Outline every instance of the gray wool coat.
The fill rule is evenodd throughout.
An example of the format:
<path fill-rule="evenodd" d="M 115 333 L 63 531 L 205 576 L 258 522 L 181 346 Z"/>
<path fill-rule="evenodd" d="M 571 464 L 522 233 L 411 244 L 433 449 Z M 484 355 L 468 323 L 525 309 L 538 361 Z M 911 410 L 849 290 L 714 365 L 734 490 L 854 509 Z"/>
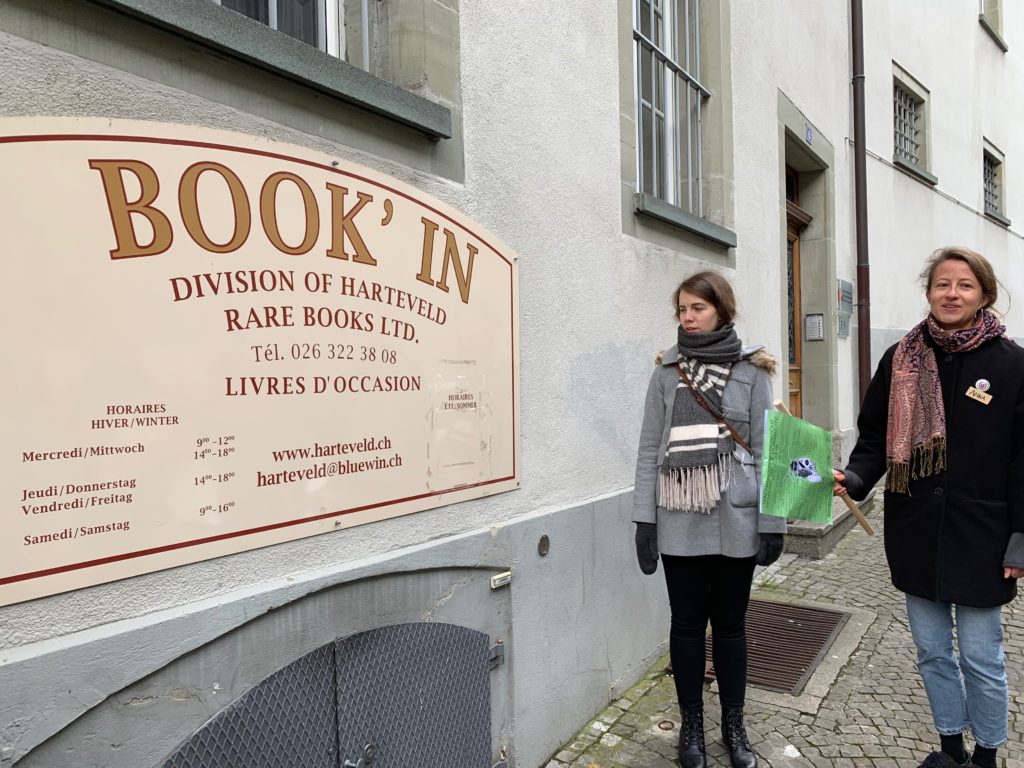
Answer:
<path fill-rule="evenodd" d="M 733 456 L 728 488 L 718 506 L 709 513 L 675 511 L 656 506 L 659 468 L 666 451 L 676 389 L 680 379 L 675 365 L 679 360 L 678 348 L 672 347 L 661 355 L 648 387 L 640 436 L 635 480 L 633 522 L 657 523 L 659 553 L 668 555 L 691 556 L 719 554 L 737 558 L 751 557 L 757 553 L 760 533 L 786 533 L 786 519 L 762 514 L 759 510 L 760 465 L 763 442 L 763 413 L 772 406 L 771 374 L 774 370 L 775 361 L 758 347 L 743 348 L 744 358 L 734 364 L 723 395 L 724 416 L 751 448 L 753 457 L 738 446 Z"/>

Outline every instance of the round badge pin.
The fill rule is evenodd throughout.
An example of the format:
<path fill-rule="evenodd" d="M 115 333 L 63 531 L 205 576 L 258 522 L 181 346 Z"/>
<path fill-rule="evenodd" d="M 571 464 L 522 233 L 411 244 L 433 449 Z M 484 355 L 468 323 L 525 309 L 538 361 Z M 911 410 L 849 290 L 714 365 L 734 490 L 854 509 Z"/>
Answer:
<path fill-rule="evenodd" d="M 978 390 L 982 392 L 986 392 L 990 387 L 990 382 L 986 379 L 983 378 L 976 381 L 975 386 Z"/>

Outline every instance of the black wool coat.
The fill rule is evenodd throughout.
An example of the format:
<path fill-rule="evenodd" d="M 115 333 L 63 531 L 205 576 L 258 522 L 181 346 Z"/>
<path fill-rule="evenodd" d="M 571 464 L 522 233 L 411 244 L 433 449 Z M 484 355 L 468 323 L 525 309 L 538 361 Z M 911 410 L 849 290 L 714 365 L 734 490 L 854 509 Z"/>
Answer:
<path fill-rule="evenodd" d="M 910 495 L 884 492 L 884 544 L 893 584 L 899 590 L 922 598 L 974 607 L 994 607 L 1010 602 L 1016 595 L 1016 580 L 1003 578 L 1003 561 L 1012 532 L 1024 532 L 1024 349 L 1006 338 L 993 339 L 966 353 L 948 354 L 937 348 L 925 329 L 924 342 L 934 351 L 942 389 L 946 423 L 946 469 L 934 475 L 910 481 Z M 855 475 L 847 485 L 853 498 L 862 498 L 886 471 L 886 432 L 894 346 L 886 350 L 868 387 L 858 420 L 859 437 L 846 468 Z M 980 380 L 988 380 L 991 399 L 987 405 L 965 395 Z"/>

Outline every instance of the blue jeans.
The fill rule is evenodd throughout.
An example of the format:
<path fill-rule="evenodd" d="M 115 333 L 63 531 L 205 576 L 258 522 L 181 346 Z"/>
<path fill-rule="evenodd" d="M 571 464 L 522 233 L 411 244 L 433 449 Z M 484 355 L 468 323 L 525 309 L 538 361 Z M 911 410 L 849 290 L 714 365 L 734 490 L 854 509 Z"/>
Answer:
<path fill-rule="evenodd" d="M 906 599 L 907 611 L 914 642 L 917 648 L 917 663 L 931 707 L 934 723 L 939 734 L 950 735 L 965 731 L 969 725 L 978 745 L 996 749 L 1006 743 L 1008 727 L 1008 686 L 1002 645 L 1001 608 L 977 608 L 955 605 L 955 619 L 959 661 L 953 645 L 953 604 L 932 601 L 907 594 Z"/>

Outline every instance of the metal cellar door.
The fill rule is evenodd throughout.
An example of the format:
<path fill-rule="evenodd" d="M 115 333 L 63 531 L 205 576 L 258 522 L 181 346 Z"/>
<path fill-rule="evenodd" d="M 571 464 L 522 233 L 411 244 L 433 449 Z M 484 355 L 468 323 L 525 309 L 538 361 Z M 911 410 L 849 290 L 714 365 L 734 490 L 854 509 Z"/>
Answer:
<path fill-rule="evenodd" d="M 374 753 L 373 768 L 451 768 L 458 766 L 489 768 L 491 751 L 489 639 L 486 635 L 451 624 L 417 623 L 384 627 L 337 641 L 338 734 L 342 766 L 356 765 L 369 744 Z"/>
<path fill-rule="evenodd" d="M 492 652 L 487 634 L 445 623 L 409 623 L 380 628 L 344 638 L 314 651 L 273 674 L 217 714 L 171 755 L 162 768 L 381 768 L 451 768 L 455 766 L 489 768 L 491 748 L 490 675 Z"/>

